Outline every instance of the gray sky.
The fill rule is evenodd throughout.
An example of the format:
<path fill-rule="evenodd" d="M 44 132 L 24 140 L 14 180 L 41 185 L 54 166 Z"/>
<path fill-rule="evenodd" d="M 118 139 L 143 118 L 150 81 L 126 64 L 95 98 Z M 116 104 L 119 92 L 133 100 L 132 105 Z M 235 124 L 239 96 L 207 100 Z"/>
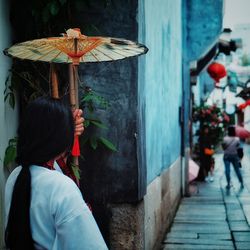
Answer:
<path fill-rule="evenodd" d="M 226 28 L 234 28 L 234 25 L 241 24 L 250 24 L 250 0 L 226 0 L 224 1 L 225 5 L 224 12 L 224 17 L 223 26 Z"/>

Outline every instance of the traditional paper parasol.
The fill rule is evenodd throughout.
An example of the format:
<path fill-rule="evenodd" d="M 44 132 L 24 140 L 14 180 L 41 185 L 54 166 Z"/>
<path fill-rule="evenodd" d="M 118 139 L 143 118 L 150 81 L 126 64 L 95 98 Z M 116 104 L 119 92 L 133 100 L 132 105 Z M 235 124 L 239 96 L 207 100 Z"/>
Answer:
<path fill-rule="evenodd" d="M 108 37 L 89 37 L 81 34 L 80 29 L 70 29 L 61 37 L 53 37 L 40 39 L 24 42 L 14 45 L 3 52 L 9 56 L 20 59 L 53 63 L 63 63 L 70 64 L 69 68 L 70 86 L 70 102 L 73 110 L 74 109 L 79 107 L 78 94 L 78 64 L 83 63 L 95 62 L 114 61 L 147 53 L 148 49 L 143 45 L 128 40 Z M 51 72 L 52 70 L 52 97 L 59 98 L 58 89 L 58 78 L 52 63 Z M 74 156 L 74 163 L 78 166 L 78 157 L 80 154 L 78 138 L 76 136 L 72 154 Z"/>
<path fill-rule="evenodd" d="M 197 176 L 198 176 L 199 170 L 200 167 L 191 159 L 189 159 L 189 182 L 193 181 Z"/>
<path fill-rule="evenodd" d="M 242 139 L 246 139 L 250 137 L 250 132 L 248 130 L 241 126 L 235 126 L 235 128 L 236 136 Z"/>

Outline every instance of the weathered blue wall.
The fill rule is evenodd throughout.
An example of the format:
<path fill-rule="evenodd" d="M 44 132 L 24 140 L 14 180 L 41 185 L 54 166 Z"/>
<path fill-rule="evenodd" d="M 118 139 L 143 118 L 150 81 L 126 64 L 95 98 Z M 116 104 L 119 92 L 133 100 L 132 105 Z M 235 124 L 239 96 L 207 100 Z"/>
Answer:
<path fill-rule="evenodd" d="M 189 147 L 189 130 L 190 108 L 190 101 L 191 96 L 190 89 L 190 67 L 189 69 L 190 62 L 196 61 L 200 58 L 204 56 L 215 44 L 220 34 L 222 29 L 223 7 L 223 0 L 183 0 L 182 3 L 183 36 L 183 81 L 184 97 L 183 101 L 184 111 L 184 129 L 185 147 Z M 212 87 L 210 80 L 207 76 L 205 71 L 201 72 L 199 82 L 200 96 L 195 98 L 202 98 L 204 90 L 211 91 Z"/>
<path fill-rule="evenodd" d="M 5 84 L 4 84 L 9 73 L 8 71 L 11 67 L 11 59 L 8 58 L 1 52 L 6 48 L 10 46 L 11 42 L 11 30 L 9 21 L 8 14 L 9 9 L 8 2 L 3 0 L 0 0 L 0 38 L 1 36 L 0 43 L 0 160 L 0 220 L 0 249 L 4 249 L 3 245 L 4 211 L 4 195 L 3 195 L 5 183 L 5 179 L 3 163 L 4 156 L 5 150 L 8 144 L 8 140 L 16 135 L 17 124 L 17 120 L 18 116 L 17 113 L 17 109 L 13 110 L 9 105 L 9 104 L 4 102 L 4 94 Z"/>
<path fill-rule="evenodd" d="M 211 92 L 214 88 L 214 80 L 210 77 L 206 71 L 206 69 L 199 74 L 199 82 L 200 88 L 199 86 L 200 92 L 200 99 L 203 101 L 205 101 L 208 97 Z"/>
<path fill-rule="evenodd" d="M 222 28 L 223 10 L 223 0 L 188 0 L 190 1 L 185 1 L 186 7 L 187 24 L 186 28 L 187 30 L 187 40 L 186 44 L 187 56 L 187 61 L 193 61 L 197 60 L 205 55 L 218 41 L 218 37 L 220 36 Z M 200 99 L 205 99 L 209 93 L 213 88 L 213 84 L 211 79 L 208 75 L 204 69 L 199 75 L 199 79 Z"/>
<path fill-rule="evenodd" d="M 222 28 L 222 22 L 223 14 L 222 16 L 223 4 L 223 0 L 188 0 L 186 2 L 188 11 L 187 12 L 187 16 L 188 20 L 187 25 L 188 40 L 190 45 L 188 49 L 188 55 L 190 60 L 196 60 L 205 53 L 212 47 L 218 38 Z"/>
<path fill-rule="evenodd" d="M 120 61 L 80 65 L 79 73 L 85 85 L 89 86 L 95 91 L 109 101 L 110 106 L 108 110 L 98 109 L 96 116 L 102 120 L 107 125 L 108 129 L 104 130 L 97 129 L 97 133 L 109 139 L 116 145 L 118 152 L 111 152 L 101 146 L 95 151 L 85 147 L 82 151 L 86 161 L 81 163 L 82 171 L 82 187 L 84 195 L 89 201 L 98 202 L 109 202 L 118 203 L 136 201 L 142 198 L 145 192 L 145 185 L 144 190 L 140 190 L 141 177 L 137 159 L 137 125 L 138 107 L 137 102 L 138 98 L 137 87 L 138 58 L 130 58 Z M 94 9 L 89 13 L 79 13 L 86 18 L 91 17 L 93 12 L 95 17 L 94 23 L 99 29 L 103 36 L 121 37 L 135 41 L 138 40 L 137 7 L 137 1 L 131 0 L 116 0 L 110 4 L 107 9 Z M 88 133 L 88 128 L 85 132 Z"/>
<path fill-rule="evenodd" d="M 171 165 L 180 155 L 180 147 L 181 137 L 179 121 L 179 108 L 181 104 L 182 94 L 182 48 L 181 5 L 181 0 L 174 1 L 170 0 L 165 1 L 159 0 L 146 0 L 140 2 L 139 18 L 138 22 L 140 26 L 140 35 L 139 40 L 146 44 L 149 49 L 149 51 L 140 69 L 139 78 L 139 110 L 144 114 L 145 134 L 147 177 L 148 184 L 165 169 Z"/>

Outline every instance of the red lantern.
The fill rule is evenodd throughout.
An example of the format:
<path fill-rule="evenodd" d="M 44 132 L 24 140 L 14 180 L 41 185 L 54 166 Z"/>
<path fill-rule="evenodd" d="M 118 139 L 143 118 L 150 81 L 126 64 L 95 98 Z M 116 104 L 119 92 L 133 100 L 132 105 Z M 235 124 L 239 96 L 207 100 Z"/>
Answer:
<path fill-rule="evenodd" d="M 217 84 L 219 82 L 221 78 L 225 77 L 227 74 L 226 70 L 224 65 L 223 65 L 219 63 L 215 62 L 213 63 L 208 66 L 207 71 L 211 78 L 213 78 Z"/>

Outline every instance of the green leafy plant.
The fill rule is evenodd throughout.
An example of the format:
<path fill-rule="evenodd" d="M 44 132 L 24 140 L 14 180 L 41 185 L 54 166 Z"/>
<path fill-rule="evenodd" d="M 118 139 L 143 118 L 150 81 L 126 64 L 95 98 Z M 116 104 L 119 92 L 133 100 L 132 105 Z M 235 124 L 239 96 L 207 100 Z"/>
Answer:
<path fill-rule="evenodd" d="M 33 71 L 33 73 L 25 71 L 19 72 L 12 70 L 6 81 L 5 98 L 5 102 L 9 97 L 9 103 L 13 109 L 16 101 L 15 98 L 14 91 L 17 91 L 20 84 L 22 84 L 22 88 L 21 88 L 24 105 L 31 101 L 40 96 L 49 94 L 48 81 L 42 74 L 37 72 Z M 81 107 L 88 110 L 89 116 L 85 118 L 84 125 L 86 129 L 93 127 L 100 129 L 108 129 L 108 127 L 96 116 L 95 112 L 98 107 L 105 109 L 109 108 L 109 104 L 107 100 L 88 87 L 83 87 L 83 95 L 81 101 Z M 102 145 L 113 152 L 117 152 L 116 146 L 108 139 L 102 136 L 99 136 L 94 132 L 90 133 L 84 133 L 81 138 L 82 145 L 87 144 L 92 148 L 96 150 L 99 145 Z M 5 152 L 4 161 L 4 166 L 14 162 L 16 155 L 16 149 L 17 137 L 10 139 L 9 144 Z M 75 173 L 77 171 L 76 167 L 72 166 L 74 172 L 76 176 L 81 175 Z M 8 82 L 13 85 L 12 87 L 8 86 Z M 8 79 L 12 78 L 11 83 Z M 69 88 L 66 85 L 65 89 Z M 6 89 L 10 90 L 8 93 Z M 83 158 L 85 156 L 80 156 Z"/>
<path fill-rule="evenodd" d="M 76 177 L 77 181 L 80 181 L 81 171 L 79 167 L 72 162 L 71 161 L 70 165 L 73 171 L 74 176 Z"/>
<path fill-rule="evenodd" d="M 10 139 L 7 147 L 5 151 L 4 162 L 4 166 L 6 167 L 10 164 L 14 162 L 16 157 L 16 151 L 17 141 L 17 137 L 13 137 L 15 138 Z"/>
<path fill-rule="evenodd" d="M 94 116 L 95 115 L 95 111 L 97 107 L 101 107 L 102 109 L 106 109 L 110 106 L 107 100 L 99 95 L 90 88 L 89 87 L 85 87 L 83 96 L 81 100 L 81 107 L 87 109 L 88 111 L 89 116 L 85 118 L 84 126 L 87 128 L 90 127 L 94 127 L 100 129 L 108 129 L 106 125 L 99 119 Z M 117 149 L 113 143 L 109 140 L 108 139 L 103 137 L 104 136 L 98 136 L 95 134 L 85 134 L 84 132 L 82 140 L 82 144 L 90 143 L 89 144 L 95 151 L 100 144 L 104 146 L 108 149 L 115 152 L 117 151 Z"/>
<path fill-rule="evenodd" d="M 13 110 L 15 107 L 15 95 L 16 89 L 14 85 L 15 84 L 14 81 L 10 81 L 10 74 L 6 79 L 5 84 L 4 97 L 4 101 L 9 103 L 10 106 Z"/>

